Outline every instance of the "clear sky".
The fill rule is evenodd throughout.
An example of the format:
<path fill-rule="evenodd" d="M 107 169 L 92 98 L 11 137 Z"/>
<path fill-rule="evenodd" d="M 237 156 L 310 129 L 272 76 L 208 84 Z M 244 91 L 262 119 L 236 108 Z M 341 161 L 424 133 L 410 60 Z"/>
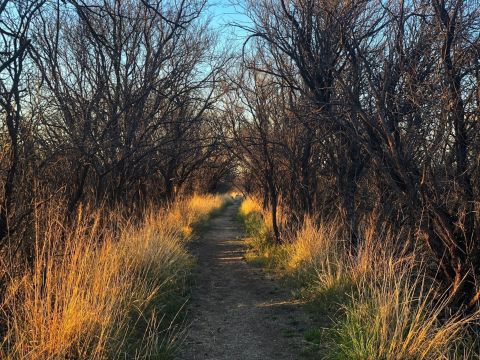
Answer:
<path fill-rule="evenodd" d="M 246 33 L 237 27 L 232 26 L 232 23 L 239 23 L 243 25 L 248 25 L 250 22 L 247 16 L 244 15 L 241 6 L 232 4 L 232 0 L 209 0 L 208 3 L 209 8 L 208 13 L 211 17 L 211 23 L 212 27 L 220 32 L 221 41 L 227 44 L 230 43 L 235 46 L 241 46 L 245 39 Z"/>

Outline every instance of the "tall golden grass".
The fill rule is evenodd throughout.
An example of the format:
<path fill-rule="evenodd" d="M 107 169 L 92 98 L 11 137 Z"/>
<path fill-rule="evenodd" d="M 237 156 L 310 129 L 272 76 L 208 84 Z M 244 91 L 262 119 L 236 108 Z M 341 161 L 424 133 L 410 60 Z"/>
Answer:
<path fill-rule="evenodd" d="M 262 208 L 258 201 L 258 200 L 252 197 L 246 197 L 242 202 L 239 209 L 239 214 L 242 216 L 247 216 L 254 213 L 258 213 L 261 214 L 262 212 Z"/>
<path fill-rule="evenodd" d="M 117 212 L 93 211 L 79 211 L 74 225 L 67 229 L 63 227 L 60 217 L 60 208 L 51 207 L 44 211 L 37 224 L 36 253 L 32 269 L 14 277 L 9 281 L 5 299 L 1 306 L 2 317 L 6 323 L 5 337 L 0 346 L 0 358 L 8 359 L 98 359 L 163 357 L 171 351 L 182 331 L 175 320 L 176 312 L 181 305 L 175 307 L 174 313 L 169 307 L 173 293 L 180 291 L 191 261 L 184 248 L 185 239 L 191 235 L 193 224 L 207 219 L 210 213 L 222 205 L 223 199 L 218 196 L 195 196 L 176 202 L 167 210 L 148 210 L 140 223 L 127 220 Z"/>
<path fill-rule="evenodd" d="M 374 273 L 370 279 L 362 279 L 357 283 L 350 303 L 342 305 L 345 315 L 335 320 L 330 343 L 332 344 L 330 358 L 335 359 L 372 359 L 387 360 L 391 359 L 406 360 L 412 359 L 427 360 L 454 359 L 458 354 L 457 349 L 461 347 L 469 348 L 473 345 L 463 338 L 468 326 L 478 320 L 478 313 L 467 316 L 454 315 L 446 317 L 448 306 L 448 298 L 438 299 L 424 271 L 420 270 L 409 263 L 399 264 L 391 261 L 385 265 L 382 273 Z"/>
<path fill-rule="evenodd" d="M 274 269 L 281 270 L 283 274 L 297 279 L 297 286 L 305 288 L 301 293 L 321 306 L 321 312 L 336 306 L 331 327 L 319 341 L 329 343 L 328 359 L 423 360 L 479 358 L 479 352 L 465 335 L 467 327 L 480 321 L 480 313 L 463 316 L 448 313 L 449 298 L 435 291 L 434 280 L 427 275 L 424 259 L 420 251 L 406 251 L 398 245 L 404 243 L 400 238 L 401 234 L 397 235 L 385 229 L 379 233 L 374 219 L 364 222 L 361 246 L 355 255 L 350 254 L 340 221 L 316 221 L 308 217 L 289 242 L 282 245 L 271 244 L 254 250 L 258 256 L 271 257 L 265 264 L 273 264 Z M 251 198 L 239 211 L 248 225 L 248 218 L 261 211 L 256 199 Z M 258 242 L 250 241 L 251 246 L 258 246 Z M 263 223 L 259 227 L 269 227 Z"/>
<path fill-rule="evenodd" d="M 197 223 L 204 221 L 210 216 L 212 212 L 218 210 L 226 201 L 230 201 L 230 196 L 198 195 L 196 194 L 182 201 L 178 201 L 171 206 L 166 213 L 167 221 L 174 224 L 180 228 L 184 236 L 188 237 L 192 234 L 194 225 Z"/>

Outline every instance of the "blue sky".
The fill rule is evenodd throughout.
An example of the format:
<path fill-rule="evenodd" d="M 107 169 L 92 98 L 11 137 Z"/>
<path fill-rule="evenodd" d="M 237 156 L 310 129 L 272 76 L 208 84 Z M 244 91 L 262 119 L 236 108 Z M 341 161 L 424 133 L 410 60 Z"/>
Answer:
<path fill-rule="evenodd" d="M 223 41 L 227 42 L 234 42 L 236 46 L 241 45 L 245 39 L 245 32 L 228 24 L 235 22 L 247 25 L 249 24 L 249 19 L 242 13 L 243 11 L 238 5 L 232 5 L 231 0 L 211 0 L 207 2 L 209 7 L 208 13 L 211 17 L 211 24 L 213 28 L 219 31 Z"/>

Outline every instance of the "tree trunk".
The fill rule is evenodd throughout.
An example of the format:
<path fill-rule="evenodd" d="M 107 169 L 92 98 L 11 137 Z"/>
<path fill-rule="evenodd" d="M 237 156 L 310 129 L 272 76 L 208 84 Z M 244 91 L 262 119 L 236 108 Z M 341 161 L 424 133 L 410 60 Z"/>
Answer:
<path fill-rule="evenodd" d="M 3 243 L 9 232 L 9 218 L 12 207 L 15 181 L 15 177 L 18 165 L 19 158 L 18 151 L 17 132 L 15 127 L 13 124 L 14 120 L 12 115 L 8 114 L 7 117 L 7 121 L 11 142 L 10 165 L 7 174 L 4 190 L 4 196 L 3 194 L 4 203 L 0 205 L 0 243 Z"/>
<path fill-rule="evenodd" d="M 277 221 L 278 203 L 278 194 L 271 174 L 267 174 L 267 181 L 271 208 L 272 224 L 274 239 L 276 243 L 281 243 L 281 238 L 279 229 Z"/>

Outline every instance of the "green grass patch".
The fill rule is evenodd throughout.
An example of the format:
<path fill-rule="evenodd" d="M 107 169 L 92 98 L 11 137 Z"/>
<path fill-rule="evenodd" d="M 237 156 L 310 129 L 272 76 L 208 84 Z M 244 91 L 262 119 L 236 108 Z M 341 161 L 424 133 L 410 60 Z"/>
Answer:
<path fill-rule="evenodd" d="M 282 272 L 286 269 L 286 265 L 288 260 L 288 245 L 280 245 L 275 243 L 273 239 L 273 233 L 271 228 L 265 224 L 262 214 L 256 211 L 245 214 L 240 211 L 238 217 L 243 225 L 248 236 L 245 240 L 248 249 L 245 255 L 245 259 L 252 264 L 263 267 L 266 269 L 271 271 Z"/>
<path fill-rule="evenodd" d="M 180 343 L 177 338 L 184 332 L 184 323 L 186 315 L 186 304 L 188 300 L 187 286 L 193 262 L 191 260 L 184 268 L 184 273 L 176 278 L 172 278 L 161 292 L 157 293 L 146 308 L 141 311 L 133 311 L 130 315 L 133 332 L 126 337 L 125 356 L 129 358 L 139 358 L 139 352 L 143 354 L 145 358 L 151 359 L 168 360 L 173 359 L 175 351 Z M 149 348 L 149 353 L 145 352 L 144 348 Z M 157 342 L 152 347 L 151 341 Z"/>
<path fill-rule="evenodd" d="M 304 337 L 307 342 L 318 345 L 324 340 L 324 331 L 321 329 L 316 328 L 306 331 Z"/>

